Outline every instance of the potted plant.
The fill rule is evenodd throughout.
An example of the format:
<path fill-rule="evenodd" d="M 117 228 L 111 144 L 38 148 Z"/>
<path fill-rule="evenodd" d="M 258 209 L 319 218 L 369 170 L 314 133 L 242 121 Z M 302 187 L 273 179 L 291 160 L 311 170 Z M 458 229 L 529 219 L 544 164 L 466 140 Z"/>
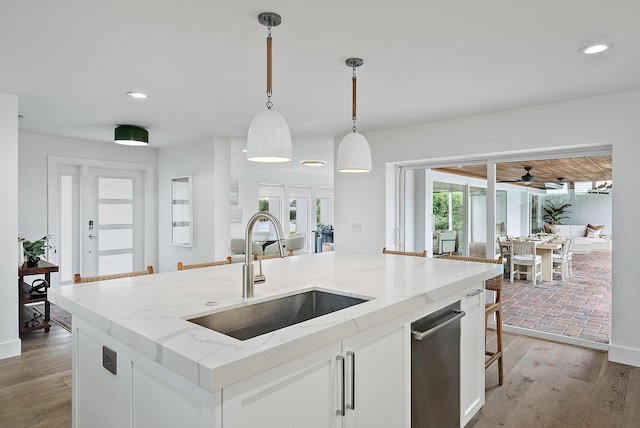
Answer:
<path fill-rule="evenodd" d="M 44 256 L 46 249 L 52 249 L 56 252 L 55 248 L 51 246 L 48 242 L 51 237 L 46 235 L 44 237 L 38 240 L 32 242 L 27 240 L 23 238 L 18 238 L 22 242 L 24 254 L 26 261 L 27 267 L 36 267 L 40 259 L 40 256 Z"/>
<path fill-rule="evenodd" d="M 572 205 L 568 203 L 558 206 L 557 207 L 552 200 L 547 201 L 547 205 L 542 208 L 544 212 L 543 220 L 547 223 L 552 225 L 559 224 L 561 220 L 570 218 L 570 216 L 566 216 L 571 212 L 567 209 Z"/>

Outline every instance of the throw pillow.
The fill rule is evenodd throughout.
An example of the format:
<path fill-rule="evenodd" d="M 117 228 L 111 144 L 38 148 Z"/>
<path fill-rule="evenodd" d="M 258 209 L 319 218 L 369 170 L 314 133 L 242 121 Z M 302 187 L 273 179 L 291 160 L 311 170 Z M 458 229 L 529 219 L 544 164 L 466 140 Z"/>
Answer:
<path fill-rule="evenodd" d="M 600 237 L 605 227 L 604 225 L 596 226 L 589 224 L 587 224 L 587 232 L 586 236 L 588 236 L 589 229 L 591 229 L 597 232 L 598 236 L 595 237 Z"/>
<path fill-rule="evenodd" d="M 596 230 L 589 227 L 587 227 L 586 237 L 589 238 L 599 238 L 600 236 L 600 230 Z"/>
<path fill-rule="evenodd" d="M 544 232 L 550 234 L 556 234 L 556 226 L 552 224 L 544 224 Z"/>

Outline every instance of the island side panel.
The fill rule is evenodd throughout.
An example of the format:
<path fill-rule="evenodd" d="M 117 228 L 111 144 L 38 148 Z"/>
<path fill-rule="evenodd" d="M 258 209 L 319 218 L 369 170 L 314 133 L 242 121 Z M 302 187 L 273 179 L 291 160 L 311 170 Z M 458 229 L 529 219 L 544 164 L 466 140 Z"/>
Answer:
<path fill-rule="evenodd" d="M 178 426 L 200 427 L 204 428 L 221 427 L 221 393 L 208 391 L 197 386 L 93 327 L 81 319 L 74 317 L 73 322 L 74 347 L 73 366 L 73 427 L 91 426 L 95 428 L 130 427 L 150 426 L 172 428 Z M 109 371 L 103 366 L 104 346 L 116 353 L 116 375 Z"/>

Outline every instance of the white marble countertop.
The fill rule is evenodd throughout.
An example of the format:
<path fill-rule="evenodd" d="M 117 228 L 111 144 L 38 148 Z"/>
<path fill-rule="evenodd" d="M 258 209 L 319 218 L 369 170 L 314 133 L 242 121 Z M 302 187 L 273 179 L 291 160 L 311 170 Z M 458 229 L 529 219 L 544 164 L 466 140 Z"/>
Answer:
<path fill-rule="evenodd" d="M 242 263 L 68 286 L 52 287 L 49 293 L 49 300 L 124 344 L 209 391 L 214 391 L 270 368 L 386 321 L 411 312 L 454 293 L 462 291 L 501 272 L 502 266 L 437 259 L 377 254 L 342 254 L 337 251 L 262 261 L 267 282 L 255 285 L 255 298 L 242 299 Z M 241 341 L 186 321 L 190 318 L 312 289 L 326 290 L 371 299 L 367 302 L 248 340 Z"/>

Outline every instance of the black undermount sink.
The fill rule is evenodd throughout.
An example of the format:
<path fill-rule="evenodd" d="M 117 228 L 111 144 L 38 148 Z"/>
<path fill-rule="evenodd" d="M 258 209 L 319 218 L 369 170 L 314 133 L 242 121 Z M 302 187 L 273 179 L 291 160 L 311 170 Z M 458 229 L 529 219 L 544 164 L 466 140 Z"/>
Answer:
<path fill-rule="evenodd" d="M 322 291 L 314 290 L 279 298 L 190 319 L 188 321 L 240 340 L 245 340 L 318 317 L 365 302 L 368 300 Z"/>

